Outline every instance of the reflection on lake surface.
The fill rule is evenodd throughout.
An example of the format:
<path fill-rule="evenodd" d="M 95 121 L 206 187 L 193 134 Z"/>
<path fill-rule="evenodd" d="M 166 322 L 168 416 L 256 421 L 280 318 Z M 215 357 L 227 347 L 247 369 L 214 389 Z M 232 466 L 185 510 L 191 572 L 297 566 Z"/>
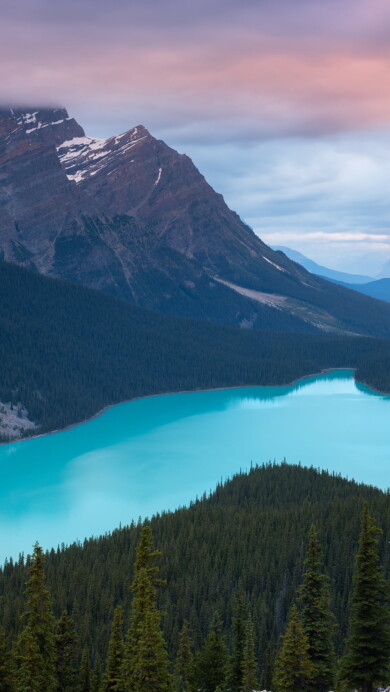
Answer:
<path fill-rule="evenodd" d="M 167 395 L 142 399 L 113 407 L 97 418 L 67 431 L 0 447 L 0 460 L 2 472 L 0 515 L 2 542 L 1 561 L 7 555 L 17 556 L 20 551 L 30 551 L 34 541 L 38 539 L 45 548 L 105 532 L 139 517 L 178 507 L 213 489 L 218 481 L 256 464 L 273 460 L 312 465 L 385 488 L 389 487 L 390 445 L 390 396 L 379 395 L 354 382 L 351 370 L 344 370 L 305 379 L 291 386 L 243 388 Z"/>

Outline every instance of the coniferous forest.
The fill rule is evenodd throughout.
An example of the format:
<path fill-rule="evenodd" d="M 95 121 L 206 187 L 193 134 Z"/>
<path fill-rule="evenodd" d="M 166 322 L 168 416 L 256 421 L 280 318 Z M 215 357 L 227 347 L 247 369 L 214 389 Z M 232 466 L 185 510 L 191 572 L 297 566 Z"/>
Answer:
<path fill-rule="evenodd" d="M 83 287 L 45 277 L 0 261 L 0 402 L 26 406 L 30 419 L 39 425 L 39 432 L 45 432 L 87 419 L 108 405 L 140 396 L 166 392 L 246 385 L 270 385 L 287 384 L 299 378 L 328 368 L 347 367 L 357 368 L 357 379 L 382 391 L 390 391 L 389 370 L 390 340 L 365 337 L 330 334 L 303 334 L 254 331 L 221 326 L 208 322 L 162 315 Z M 13 431 L 4 430 L 2 439 L 6 441 Z"/>
<path fill-rule="evenodd" d="M 44 555 L 37 543 L 32 557 L 7 562 L 0 574 L 1 611 L 0 674 L 4 690 L 79 690 L 85 692 L 123 691 L 238 692 L 267 689 L 275 692 L 307 690 L 325 692 L 331 689 L 371 691 L 389 682 L 390 633 L 387 580 L 390 572 L 390 493 L 316 470 L 295 466 L 270 464 L 239 474 L 186 508 L 157 516 L 79 545 L 63 546 Z"/>

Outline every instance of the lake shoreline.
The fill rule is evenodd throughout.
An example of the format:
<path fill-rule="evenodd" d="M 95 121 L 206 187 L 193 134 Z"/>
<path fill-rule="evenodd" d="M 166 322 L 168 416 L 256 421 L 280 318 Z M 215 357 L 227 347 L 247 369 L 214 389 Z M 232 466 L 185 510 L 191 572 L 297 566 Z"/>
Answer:
<path fill-rule="evenodd" d="M 135 397 L 111 404 L 107 405 L 91 416 L 81 421 L 69 424 L 65 427 L 33 435 L 29 435 L 7 441 L 0 442 L 0 447 L 6 445 L 22 442 L 52 435 L 71 430 L 78 426 L 89 422 L 99 417 L 113 407 L 143 399 L 178 394 L 186 394 L 198 392 L 204 392 L 221 391 L 231 389 L 238 389 L 265 388 L 269 387 L 278 388 L 289 387 L 310 378 L 337 371 L 342 371 L 349 370 L 355 372 L 355 367 L 343 367 L 327 368 L 321 371 L 305 375 L 290 382 L 274 385 L 270 384 L 266 385 L 252 384 L 254 385 L 238 385 L 209 388 L 203 388 L 187 390 L 170 391 L 152 394 L 147 394 Z M 386 392 L 382 392 L 363 382 L 358 382 L 376 393 L 386 395 Z"/>

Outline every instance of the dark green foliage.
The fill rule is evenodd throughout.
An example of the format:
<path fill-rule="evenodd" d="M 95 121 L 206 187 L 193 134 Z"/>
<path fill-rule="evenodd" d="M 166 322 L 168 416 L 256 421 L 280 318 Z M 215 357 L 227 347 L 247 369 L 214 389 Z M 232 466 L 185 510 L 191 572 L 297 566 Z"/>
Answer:
<path fill-rule="evenodd" d="M 232 624 L 232 652 L 230 658 L 227 680 L 228 689 L 232 692 L 241 692 L 242 687 L 244 651 L 246 642 L 246 626 L 248 606 L 245 596 L 241 588 L 237 596 Z"/>
<path fill-rule="evenodd" d="M 55 665 L 54 619 L 51 610 L 51 600 L 45 577 L 43 566 L 44 557 L 41 547 L 36 542 L 29 568 L 29 577 L 25 593 L 26 604 L 23 616 L 25 626 L 18 641 L 18 689 L 29 689 L 46 690 L 46 692 L 54 692 L 56 686 Z"/>
<path fill-rule="evenodd" d="M 361 363 L 359 365 L 356 372 L 356 377 L 358 381 L 363 382 L 381 392 L 390 392 L 390 355 L 387 353 L 383 353 L 367 358 Z"/>
<path fill-rule="evenodd" d="M 11 665 L 10 656 L 7 651 L 4 630 L 0 627 L 0 692 L 11 692 L 14 688 L 14 682 Z"/>
<path fill-rule="evenodd" d="M 104 676 L 102 688 L 102 692 L 123 692 L 122 674 L 124 654 L 123 630 L 124 626 L 123 621 L 123 611 L 121 606 L 117 606 L 115 610 L 112 626 L 110 642 L 109 643 L 106 670 Z"/>
<path fill-rule="evenodd" d="M 132 692 L 167 692 L 171 689 L 170 678 L 168 672 L 168 657 L 165 642 L 160 627 L 160 614 L 156 608 L 152 608 L 145 613 L 139 632 L 137 649 L 132 660 L 131 679 L 125 681 L 125 689 Z M 140 587 L 143 588 L 147 578 L 145 570 L 143 571 L 140 580 Z"/>
<path fill-rule="evenodd" d="M 76 653 L 77 638 L 73 621 L 68 615 L 65 610 L 57 624 L 55 636 L 56 664 L 56 675 L 57 683 L 56 692 L 72 692 L 75 690 L 77 677 L 76 673 L 76 669 L 77 651 Z"/>
<path fill-rule="evenodd" d="M 299 600 L 302 608 L 301 617 L 303 626 L 308 639 L 309 645 L 308 653 L 314 669 L 311 688 L 315 692 L 327 692 L 333 686 L 335 675 L 335 655 L 333 642 L 335 626 L 334 617 L 330 610 L 330 599 L 328 583 L 322 572 L 322 559 L 321 550 L 315 529 L 311 526 L 308 549 L 305 560 L 305 569 L 302 587 L 299 591 Z"/>
<path fill-rule="evenodd" d="M 194 688 L 194 667 L 193 646 L 190 635 L 187 621 L 185 621 L 179 635 L 179 640 L 174 673 L 174 686 L 175 692 L 192 692 Z"/>
<path fill-rule="evenodd" d="M 102 674 L 100 658 L 97 653 L 95 660 L 94 667 L 91 672 L 91 681 L 90 686 L 91 692 L 100 692 L 102 683 Z"/>
<path fill-rule="evenodd" d="M 368 501 L 384 532 L 379 551 L 386 576 L 390 576 L 390 494 L 322 472 L 297 466 L 271 464 L 241 473 L 189 507 L 155 517 L 150 521 L 155 542 L 162 551 L 159 563 L 168 585 L 159 591 L 158 606 L 165 614 L 162 624 L 171 660 L 175 659 L 181 625 L 187 618 L 195 651 L 200 648 L 208 632 L 211 614 L 216 608 L 221 613 L 226 640 L 231 646 L 231 631 L 237 593 L 241 587 L 247 596 L 253 618 L 259 674 L 258 689 L 272 690 L 271 681 L 273 662 L 278 641 L 304 571 L 305 542 L 314 518 L 324 554 L 324 571 L 329 577 L 333 609 L 338 625 L 336 632 L 336 653 L 340 655 L 347 630 L 349 598 L 363 502 Z M 59 618 L 65 607 L 74 619 L 81 649 L 85 646 L 106 660 L 114 608 L 119 603 L 123 605 L 125 622 L 129 622 L 131 597 L 128 581 L 132 578 L 136 547 L 140 540 L 142 524 L 133 524 L 109 535 L 50 551 L 45 558 L 45 567 L 55 615 Z M 9 646 L 20 632 L 24 590 L 27 577 L 25 559 L 10 561 L 0 570 L 0 620 L 3 624 Z"/>
<path fill-rule="evenodd" d="M 143 395 L 174 391 L 252 384 L 284 384 L 308 374 L 332 367 L 363 367 L 366 360 L 378 354 L 390 354 L 390 341 L 370 338 L 263 332 L 230 328 L 209 323 L 154 313 L 95 291 L 38 275 L 0 261 L 0 401 L 25 404 L 32 420 L 38 423 L 41 431 L 56 429 L 86 419 L 108 405 Z M 376 366 L 374 361 L 364 372 L 364 382 L 373 382 Z"/>
<path fill-rule="evenodd" d="M 78 692 L 92 692 L 91 687 L 91 667 L 90 656 L 87 648 L 84 648 L 82 654 L 80 668 L 78 678 L 79 676 Z"/>
<path fill-rule="evenodd" d="M 161 552 L 152 550 L 152 535 L 150 525 L 143 526 L 134 566 L 134 576 L 131 588 L 133 595 L 131 610 L 130 625 L 126 640 L 123 676 L 125 692 L 168 692 L 170 688 L 170 678 L 168 672 L 168 656 L 164 639 L 160 626 L 161 614 L 156 605 L 157 588 L 162 582 L 158 576 L 159 568 L 153 564 Z"/>
<path fill-rule="evenodd" d="M 282 638 L 281 647 L 276 660 L 275 667 L 275 671 L 273 683 L 275 692 L 302 692 L 311 688 L 310 684 L 314 670 L 309 655 L 309 642 L 300 619 L 297 607 L 293 605 L 287 625 L 286 631 Z"/>
<path fill-rule="evenodd" d="M 196 689 L 200 689 L 203 692 L 215 692 L 219 686 L 223 689 L 226 678 L 227 658 L 226 645 L 222 633 L 221 622 L 218 613 L 215 613 L 212 620 L 210 630 L 203 645 L 196 655 Z"/>
<path fill-rule="evenodd" d="M 249 616 L 246 624 L 245 633 L 245 644 L 243 653 L 242 668 L 242 681 L 241 688 L 243 692 L 251 692 L 255 689 L 256 673 L 256 666 L 255 641 L 252 618 Z"/>
<path fill-rule="evenodd" d="M 364 692 L 372 692 L 374 687 L 388 682 L 389 676 L 390 638 L 390 614 L 388 604 L 389 595 L 388 590 L 388 585 L 385 580 L 379 562 L 378 537 L 381 532 L 376 526 L 373 518 L 369 515 L 367 502 L 364 505 L 358 551 L 356 556 L 353 582 L 352 605 L 350 621 L 350 632 L 346 645 L 347 649 L 340 668 L 340 685 L 342 689 L 357 687 Z"/>
<path fill-rule="evenodd" d="M 29 628 L 25 628 L 20 636 L 17 644 L 18 652 L 17 659 L 18 663 L 16 677 L 16 688 L 17 692 L 41 692 L 44 684 L 44 678 L 42 673 L 43 663 L 37 640 Z M 52 685 L 51 690 L 55 689 Z"/>

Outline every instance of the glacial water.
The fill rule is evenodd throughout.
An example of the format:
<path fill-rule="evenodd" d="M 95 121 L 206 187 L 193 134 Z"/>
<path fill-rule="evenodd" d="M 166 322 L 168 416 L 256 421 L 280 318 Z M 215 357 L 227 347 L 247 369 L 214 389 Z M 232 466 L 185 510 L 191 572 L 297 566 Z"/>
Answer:
<path fill-rule="evenodd" d="M 92 420 L 65 431 L 0 447 L 1 481 L 0 487 L 1 561 L 7 556 L 17 557 L 20 551 L 29 552 L 36 539 L 45 548 L 103 533 L 142 517 L 183 505 L 215 487 L 217 482 L 251 466 L 274 460 L 313 466 L 384 488 L 390 487 L 390 397 L 378 394 L 354 382 L 352 371 L 344 370 L 305 379 L 289 387 L 254 387 L 168 395 L 146 398 L 118 405 Z"/>

